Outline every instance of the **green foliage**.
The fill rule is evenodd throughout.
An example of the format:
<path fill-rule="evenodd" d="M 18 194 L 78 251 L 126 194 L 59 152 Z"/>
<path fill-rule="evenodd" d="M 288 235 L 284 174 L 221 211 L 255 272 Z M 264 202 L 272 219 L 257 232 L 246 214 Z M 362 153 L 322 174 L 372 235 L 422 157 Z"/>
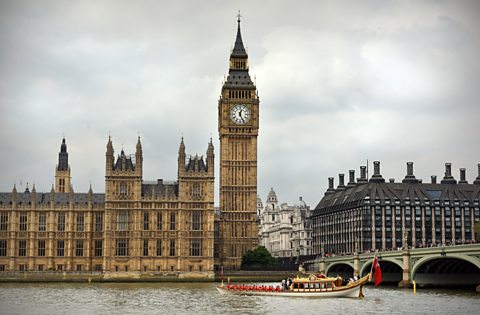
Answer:
<path fill-rule="evenodd" d="M 475 239 L 478 241 L 480 238 L 480 222 L 475 222 L 474 227 Z"/>
<path fill-rule="evenodd" d="M 260 246 L 253 250 L 248 250 L 242 258 L 242 267 L 245 266 L 270 266 L 275 264 L 276 260 L 272 257 L 270 253 L 265 247 L 261 246 Z"/>

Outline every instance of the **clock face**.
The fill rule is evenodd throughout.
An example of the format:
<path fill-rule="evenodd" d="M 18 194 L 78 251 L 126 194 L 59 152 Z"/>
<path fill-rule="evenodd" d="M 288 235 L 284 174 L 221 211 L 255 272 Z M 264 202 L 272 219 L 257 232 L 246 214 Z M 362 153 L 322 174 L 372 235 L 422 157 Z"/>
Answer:
<path fill-rule="evenodd" d="M 248 123 L 251 117 L 250 109 L 249 108 L 242 104 L 238 104 L 238 105 L 233 106 L 230 111 L 230 120 L 236 124 L 242 125 Z"/>

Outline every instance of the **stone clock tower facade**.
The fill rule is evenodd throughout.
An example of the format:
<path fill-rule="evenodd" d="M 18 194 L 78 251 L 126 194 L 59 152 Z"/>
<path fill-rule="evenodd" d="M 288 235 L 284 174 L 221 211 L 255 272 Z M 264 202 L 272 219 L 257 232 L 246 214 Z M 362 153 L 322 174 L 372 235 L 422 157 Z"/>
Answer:
<path fill-rule="evenodd" d="M 243 255 L 247 250 L 254 249 L 258 244 L 258 225 L 256 219 L 257 185 L 257 141 L 259 125 L 259 100 L 256 87 L 249 74 L 248 56 L 242 41 L 239 15 L 236 41 L 230 56 L 229 73 L 222 87 L 221 94 L 218 105 L 218 123 L 220 143 L 220 209 L 221 213 L 220 230 L 220 264 L 227 269 L 239 269 Z"/>

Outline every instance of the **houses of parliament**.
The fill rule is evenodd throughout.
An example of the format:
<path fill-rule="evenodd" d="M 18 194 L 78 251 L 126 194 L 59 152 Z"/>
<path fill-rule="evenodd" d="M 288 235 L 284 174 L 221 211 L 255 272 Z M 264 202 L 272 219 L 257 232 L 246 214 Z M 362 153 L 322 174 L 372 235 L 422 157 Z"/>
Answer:
<path fill-rule="evenodd" d="M 75 193 L 71 182 L 76 170 L 69 167 L 66 139 L 62 141 L 54 176 L 55 183 L 49 193 L 38 193 L 35 186 L 19 192 L 14 184 L 11 192 L 0 193 L 0 272 L 35 271 L 87 272 L 96 271 L 111 274 L 175 273 L 203 278 L 213 278 L 215 268 L 235 269 L 240 267 L 241 258 L 247 250 L 255 248 L 258 243 L 258 227 L 256 219 L 257 179 L 257 140 L 259 125 L 259 101 L 256 87 L 249 74 L 248 55 L 243 45 L 239 17 L 235 43 L 230 55 L 229 74 L 222 87 L 218 107 L 218 125 L 220 144 L 220 212 L 216 216 L 214 208 L 215 153 L 212 141 L 208 143 L 205 156 L 187 155 L 183 137 L 179 143 L 177 180 L 171 181 L 158 180 L 153 182 L 143 180 L 143 148 L 139 137 L 134 154 L 126 154 L 123 149 L 116 156 L 112 139 L 107 139 L 105 161 L 105 193 L 94 193 L 91 188 L 87 193 Z"/>

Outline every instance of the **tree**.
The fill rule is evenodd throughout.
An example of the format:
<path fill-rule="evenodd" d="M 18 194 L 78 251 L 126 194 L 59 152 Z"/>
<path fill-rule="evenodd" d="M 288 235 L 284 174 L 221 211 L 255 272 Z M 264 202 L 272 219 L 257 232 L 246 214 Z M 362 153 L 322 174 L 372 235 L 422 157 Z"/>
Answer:
<path fill-rule="evenodd" d="M 474 225 L 475 240 L 478 242 L 480 239 L 480 222 L 475 222 Z"/>
<path fill-rule="evenodd" d="M 261 246 L 260 246 L 253 250 L 248 250 L 244 255 L 242 258 L 242 267 L 247 266 L 270 266 L 275 264 L 275 258 L 272 257 L 270 253 L 265 247 Z"/>

